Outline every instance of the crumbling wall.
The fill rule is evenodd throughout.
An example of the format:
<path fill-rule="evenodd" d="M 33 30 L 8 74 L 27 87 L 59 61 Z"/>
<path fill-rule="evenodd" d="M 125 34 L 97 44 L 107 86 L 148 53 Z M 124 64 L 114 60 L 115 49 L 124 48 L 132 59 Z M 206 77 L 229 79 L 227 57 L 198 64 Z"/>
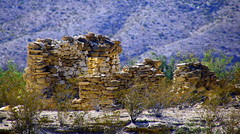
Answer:
<path fill-rule="evenodd" d="M 76 109 L 83 110 L 107 108 L 114 108 L 117 102 L 116 97 L 118 91 L 120 90 L 129 89 L 136 81 L 144 83 L 149 83 L 154 86 L 161 86 L 161 82 L 164 77 L 163 73 L 158 69 L 162 62 L 149 59 L 145 59 L 143 63 L 135 66 L 125 67 L 120 71 L 120 66 L 119 55 L 122 51 L 119 41 L 112 41 L 106 36 L 89 33 L 90 34 L 71 37 L 67 36 L 63 37 L 61 41 L 49 39 L 38 39 L 36 42 L 28 43 L 28 65 L 25 71 L 25 77 L 27 84 L 27 89 L 36 91 L 43 92 L 50 96 L 52 92 L 57 85 L 67 85 L 70 87 L 79 91 L 79 98 L 74 99 L 73 105 Z M 178 64 L 174 74 L 173 87 L 175 90 L 188 89 L 202 89 L 206 90 L 209 89 L 216 84 L 216 78 L 213 72 L 210 72 L 207 66 L 205 66 L 200 63 L 185 63 L 181 64 Z"/>
<path fill-rule="evenodd" d="M 212 89 L 217 83 L 217 77 L 216 77 L 214 72 L 211 72 L 207 66 L 203 65 L 200 63 L 182 63 L 176 65 L 177 69 L 174 71 L 173 88 L 176 90 L 182 90 L 180 89 L 186 90 L 190 89 L 203 90 L 201 91 Z"/>
<path fill-rule="evenodd" d="M 96 35 L 92 33 L 88 33 L 90 34 L 71 37 L 67 36 L 63 37 L 61 41 L 49 39 L 39 39 L 35 42 L 29 43 L 28 46 L 28 65 L 25 71 L 25 76 L 27 83 L 27 89 L 32 90 L 44 92 L 51 92 L 57 84 L 71 84 L 72 88 L 78 88 L 78 83 L 70 83 L 71 79 L 78 79 L 79 76 L 89 74 L 89 75 L 104 74 L 110 74 L 119 70 L 119 59 L 118 55 L 122 50 L 119 41 L 111 41 L 108 37 L 100 35 Z"/>
<path fill-rule="evenodd" d="M 146 60 L 141 64 L 135 65 L 137 66 L 127 67 L 123 68 L 121 71 L 112 73 L 111 75 L 99 74 L 101 75 L 94 75 L 80 76 L 79 81 L 79 87 L 80 91 L 79 93 L 80 99 L 76 99 L 73 101 L 74 105 L 77 109 L 84 110 L 94 109 L 111 108 L 116 108 L 117 99 L 117 95 L 118 91 L 130 88 L 134 83 L 135 81 L 139 81 L 143 83 L 151 83 L 160 86 L 161 82 L 161 81 L 164 77 L 163 73 L 159 70 L 159 66 L 161 65 L 161 62 L 148 59 L 144 59 Z"/>

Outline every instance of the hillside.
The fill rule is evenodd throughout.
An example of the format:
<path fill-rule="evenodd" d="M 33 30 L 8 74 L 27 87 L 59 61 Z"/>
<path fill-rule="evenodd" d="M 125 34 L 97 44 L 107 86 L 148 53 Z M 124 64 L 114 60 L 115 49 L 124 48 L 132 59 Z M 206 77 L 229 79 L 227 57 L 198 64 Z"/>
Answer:
<path fill-rule="evenodd" d="M 0 4 L 0 64 L 5 64 L 7 60 L 12 59 L 22 67 L 26 67 L 26 44 L 39 38 L 48 38 L 59 39 L 63 36 L 68 35 L 72 36 L 79 34 L 84 34 L 89 31 L 99 34 L 108 35 L 112 38 L 122 41 L 123 51 L 124 52 L 121 56 L 122 63 L 135 57 L 139 58 L 147 57 L 153 52 L 169 56 L 178 52 L 202 54 L 206 49 L 215 48 L 221 50 L 230 55 L 235 56 L 235 60 L 239 60 L 240 56 L 240 13 L 239 9 L 240 3 L 238 0 L 172 0 L 119 0 L 115 1 L 107 0 L 67 0 L 69 1 L 53 0 L 38 1 L 32 0 L 2 0 Z"/>

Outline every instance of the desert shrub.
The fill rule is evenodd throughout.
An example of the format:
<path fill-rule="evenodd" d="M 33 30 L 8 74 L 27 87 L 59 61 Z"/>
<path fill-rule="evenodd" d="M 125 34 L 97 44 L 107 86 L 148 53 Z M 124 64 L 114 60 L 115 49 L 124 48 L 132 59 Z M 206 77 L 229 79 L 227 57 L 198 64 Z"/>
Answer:
<path fill-rule="evenodd" d="M 221 111 L 223 110 L 223 107 L 221 107 L 214 105 L 204 105 L 203 108 L 203 112 L 200 114 L 204 124 L 205 124 L 207 134 L 208 133 L 231 133 L 236 134 L 234 133 L 239 133 L 240 129 L 239 128 L 239 123 L 240 118 L 239 113 L 239 109 L 230 108 L 228 112 Z"/>
<path fill-rule="evenodd" d="M 143 112 L 144 108 L 144 104 L 143 95 L 140 93 L 139 92 L 137 86 L 134 86 L 132 87 L 125 92 L 127 92 L 124 96 L 123 102 L 124 106 L 124 108 L 126 108 L 131 118 L 131 120 L 134 124 L 136 120 L 139 115 Z"/>
<path fill-rule="evenodd" d="M 119 93 L 119 101 L 120 99 L 122 105 L 128 112 L 130 116 L 133 123 L 135 123 L 137 118 L 144 110 L 148 110 L 149 112 L 154 114 L 157 118 L 162 116 L 162 110 L 172 105 L 173 93 L 171 92 L 172 82 L 171 80 L 167 79 L 163 79 L 161 82 L 157 83 L 152 83 L 144 80 L 138 79 L 134 79 L 134 81 L 131 86 L 129 84 L 129 88 L 125 90 L 121 90 Z"/>
<path fill-rule="evenodd" d="M 60 127 L 67 125 L 69 118 L 69 110 L 72 110 L 72 101 L 75 97 L 76 93 L 76 90 L 74 90 L 75 85 L 76 81 L 76 79 L 69 79 L 66 84 L 56 84 L 55 88 L 54 86 L 54 91 L 52 97 L 51 96 L 52 106 L 55 108 L 53 109 L 58 111 L 57 117 L 58 115 L 58 120 L 60 124 Z"/>
<path fill-rule="evenodd" d="M 229 117 L 225 119 L 222 123 L 223 124 L 222 128 L 225 134 L 226 133 L 240 133 L 240 129 L 239 125 L 240 121 L 240 117 L 239 110 L 237 109 L 231 109 L 231 112 L 225 117 Z"/>
<path fill-rule="evenodd" d="M 239 83 L 239 71 L 240 66 L 239 62 L 233 63 L 232 61 L 232 57 L 230 57 L 221 52 L 212 49 L 205 52 L 203 58 L 201 59 L 194 55 L 195 54 L 191 54 L 181 55 L 179 52 L 176 56 L 177 59 L 176 59 L 178 63 L 185 62 L 200 62 L 205 65 L 209 67 L 210 71 L 214 72 L 219 80 L 217 85 L 210 87 L 214 90 L 210 91 L 204 92 L 196 92 L 195 89 L 190 89 L 187 91 L 183 91 L 178 94 L 176 98 L 176 99 L 180 98 L 182 99 L 178 100 L 180 103 L 185 102 L 191 102 L 191 103 L 195 102 L 199 102 L 207 100 L 214 100 L 214 98 L 218 98 L 218 105 L 227 104 L 225 103 L 229 102 L 229 97 L 239 94 L 239 89 L 235 88 Z"/>
<path fill-rule="evenodd" d="M 137 60 L 135 59 L 134 59 L 127 61 L 127 65 L 126 63 L 127 66 L 132 66 L 136 64 L 137 62 Z"/>
<path fill-rule="evenodd" d="M 119 91 L 118 96 L 118 101 L 119 101 L 121 106 L 126 109 L 130 116 L 133 123 L 135 123 L 136 120 L 138 116 L 142 113 L 145 108 L 145 102 L 144 91 L 147 87 L 147 84 L 146 84 L 138 79 L 134 79 L 131 85 L 127 86 L 130 88 Z"/>
<path fill-rule="evenodd" d="M 195 62 L 199 62 L 202 60 L 198 59 L 200 58 L 195 55 L 190 53 L 184 55 L 178 52 L 175 57 L 177 58 L 175 59 L 179 62 L 177 63 L 184 63 Z"/>
<path fill-rule="evenodd" d="M 172 81 L 168 79 L 163 79 L 161 82 L 156 85 L 148 85 L 148 89 L 147 87 L 144 94 L 146 99 L 145 100 L 145 106 L 147 110 L 148 108 L 148 112 L 152 113 L 157 117 L 161 117 L 162 115 L 163 109 L 168 107 L 172 106 L 173 93 L 171 91 L 172 85 Z"/>
<path fill-rule="evenodd" d="M 226 56 L 223 52 L 219 52 L 215 50 L 211 49 L 211 50 L 206 51 L 204 55 L 204 59 L 203 57 L 202 62 L 203 64 L 208 66 L 211 71 L 215 72 L 216 76 L 221 79 L 227 78 L 225 77 L 227 76 L 230 69 L 231 69 L 229 65 L 232 61 L 232 57 L 230 57 Z"/>
<path fill-rule="evenodd" d="M 1 106 L 5 105 L 9 105 L 11 106 L 11 110 L 9 113 L 10 117 L 13 121 L 13 130 L 17 133 L 33 133 L 37 131 L 37 118 L 41 111 L 42 107 L 41 99 L 41 95 L 39 94 L 40 93 L 27 91 L 25 88 L 26 84 L 23 78 L 23 74 L 20 70 L 19 72 L 17 65 L 9 61 L 6 70 L 0 69 L 0 104 Z"/>
<path fill-rule="evenodd" d="M 25 82 L 22 76 L 23 73 L 19 71 L 17 67 L 14 63 L 10 62 L 8 62 L 7 69 L 5 70 L 4 71 L 1 67 L 0 70 L 0 106 L 8 105 L 13 104 L 11 105 L 16 105 L 19 101 L 18 99 L 22 92 L 22 90 L 25 90 Z"/>
<path fill-rule="evenodd" d="M 73 121 L 74 119 L 73 124 L 74 128 L 75 126 L 76 131 L 80 132 L 85 130 L 85 126 L 87 125 L 87 122 L 84 117 L 87 113 L 86 111 L 81 112 L 77 111 L 76 111 L 72 114 L 74 114 L 73 118 L 74 117 Z"/>
<path fill-rule="evenodd" d="M 73 99 L 74 99 L 76 95 L 78 90 L 77 90 L 78 88 L 76 84 L 77 83 L 77 79 L 73 78 L 72 79 L 68 79 L 66 82 L 66 84 L 56 84 L 54 87 L 54 89 L 53 94 L 51 98 L 53 102 L 57 106 L 56 109 L 62 111 L 60 110 L 71 109 L 71 106 L 70 108 Z"/>
<path fill-rule="evenodd" d="M 232 107 L 229 107 L 229 105 L 225 105 L 230 101 L 229 96 L 230 95 L 226 93 L 225 89 L 218 89 L 217 88 L 218 92 L 211 91 L 211 93 L 208 93 L 208 99 L 202 104 L 203 112 L 201 113 L 200 114 L 202 118 L 204 121 L 206 127 L 207 133 L 238 133 L 239 131 L 240 116 L 239 115 L 239 109 L 236 109 Z"/>
<path fill-rule="evenodd" d="M 19 105 L 16 107 L 12 107 L 10 113 L 9 112 L 10 117 L 13 121 L 13 130 L 17 133 L 30 134 L 35 133 L 39 130 L 38 117 L 42 110 L 42 104 L 39 93 L 33 92 L 24 91 L 24 92 L 19 98 Z"/>

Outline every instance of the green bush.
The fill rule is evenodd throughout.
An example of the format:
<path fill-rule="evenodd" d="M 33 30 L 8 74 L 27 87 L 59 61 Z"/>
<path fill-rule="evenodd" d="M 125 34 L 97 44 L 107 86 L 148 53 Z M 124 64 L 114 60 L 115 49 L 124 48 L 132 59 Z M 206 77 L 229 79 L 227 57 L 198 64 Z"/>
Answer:
<path fill-rule="evenodd" d="M 168 79 L 173 79 L 173 73 L 175 69 L 175 66 L 174 68 L 176 61 L 172 56 L 169 60 L 169 63 L 166 56 L 160 55 L 155 54 L 157 53 L 152 53 L 152 55 L 153 59 L 160 60 L 162 62 L 160 66 L 160 69 L 165 75 Z"/>
<path fill-rule="evenodd" d="M 25 91 L 20 97 L 18 106 L 17 107 L 13 107 L 11 108 L 10 117 L 14 122 L 13 123 L 13 129 L 16 133 L 31 134 L 35 133 L 39 130 L 38 117 L 42 110 L 42 104 L 41 99 L 39 94 L 35 92 L 31 92 Z"/>
<path fill-rule="evenodd" d="M 9 105 L 17 105 L 19 101 L 20 96 L 23 92 L 25 90 L 25 86 L 26 86 L 25 82 L 23 78 L 23 73 L 18 70 L 16 65 L 14 63 L 10 62 L 9 62 L 6 70 L 2 70 L 4 69 L 0 68 L 0 106 Z"/>
<path fill-rule="evenodd" d="M 232 61 L 233 58 L 231 57 L 226 56 L 226 55 L 222 53 L 224 52 L 219 52 L 215 50 L 208 50 L 204 55 L 204 57 L 201 62 L 205 65 L 207 65 L 211 71 L 215 72 L 216 76 L 221 79 L 227 78 L 225 77 L 229 75 L 228 74 L 232 68 L 234 66 L 229 66 L 229 65 Z"/>

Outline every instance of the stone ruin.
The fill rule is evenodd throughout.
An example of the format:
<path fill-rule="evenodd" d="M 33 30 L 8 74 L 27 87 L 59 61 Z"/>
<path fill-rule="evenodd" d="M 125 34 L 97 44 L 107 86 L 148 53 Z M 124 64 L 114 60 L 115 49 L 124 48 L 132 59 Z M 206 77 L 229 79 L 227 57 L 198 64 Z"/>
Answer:
<path fill-rule="evenodd" d="M 161 82 L 161 81 L 164 77 L 164 75 L 159 69 L 159 67 L 161 63 L 160 61 L 156 61 L 149 59 L 145 59 L 145 61 L 141 64 L 135 65 L 137 66 L 126 67 L 122 70 L 118 72 L 115 72 L 110 75 L 93 75 L 89 74 L 84 76 L 79 76 L 79 81 L 80 99 L 75 99 L 73 102 L 75 107 L 79 108 L 80 109 L 98 109 L 99 107 L 104 108 L 113 108 L 117 106 L 113 106 L 117 103 L 117 95 L 118 91 L 130 88 L 130 86 L 134 84 L 135 81 L 139 81 L 142 83 L 151 83 L 156 86 L 160 86 Z"/>
<path fill-rule="evenodd" d="M 215 73 L 210 71 L 208 67 L 198 62 L 194 63 L 184 63 L 178 64 L 176 65 L 177 69 L 174 71 L 173 86 L 174 89 L 177 90 L 181 91 L 182 90 L 187 90 L 191 89 L 200 91 L 204 91 L 214 89 L 212 88 L 216 87 L 217 82 L 217 78 L 215 75 Z"/>
<path fill-rule="evenodd" d="M 107 108 L 112 108 L 116 107 L 116 99 L 118 91 L 130 88 L 136 80 L 143 83 L 147 82 L 155 86 L 161 86 L 161 82 L 165 75 L 158 69 L 162 62 L 154 60 L 147 59 L 141 64 L 129 67 L 124 67 L 121 71 L 120 68 L 119 54 L 123 51 L 120 45 L 120 41 L 111 41 L 108 37 L 101 35 L 96 35 L 93 33 L 89 33 L 86 35 L 82 35 L 73 37 L 67 36 L 63 37 L 61 41 L 50 39 L 37 39 L 37 41 L 28 44 L 28 65 L 25 71 L 25 77 L 27 85 L 27 89 L 39 92 L 42 92 L 50 98 L 57 85 L 65 85 L 74 90 L 78 91 L 76 97 L 73 101 L 73 108 L 80 110 L 85 110 Z M 173 87 L 176 90 L 192 88 L 210 88 L 216 79 L 215 75 L 205 66 L 199 63 L 186 63 L 182 64 L 178 64 L 177 69 L 174 73 Z"/>
<path fill-rule="evenodd" d="M 57 84 L 69 84 L 69 79 L 77 78 L 81 75 L 85 75 L 87 74 L 91 75 L 104 74 L 111 74 L 115 72 L 119 71 L 120 67 L 119 62 L 119 55 L 122 51 L 119 41 L 112 41 L 107 37 L 100 35 L 96 36 L 94 33 L 90 33 L 84 36 L 78 36 L 72 37 L 66 36 L 61 39 L 64 41 L 60 41 L 49 39 L 39 39 L 35 42 L 29 43 L 28 46 L 28 65 L 25 70 L 26 74 L 27 89 L 31 90 L 40 91 L 52 91 Z M 76 83 L 72 85 L 77 85 Z"/>
<path fill-rule="evenodd" d="M 142 80 L 148 80 L 156 84 L 164 75 L 159 71 L 160 61 L 155 61 L 148 59 L 142 64 L 124 69 L 120 71 L 120 66 L 119 55 L 122 51 L 119 41 L 111 41 L 108 37 L 101 35 L 96 35 L 93 33 L 88 33 L 90 34 L 72 37 L 68 36 L 63 37 L 61 41 L 50 39 L 37 39 L 37 41 L 28 44 L 28 65 L 25 71 L 25 77 L 27 85 L 26 89 L 45 93 L 50 97 L 56 86 L 61 85 L 65 85 L 70 86 L 73 90 L 78 90 L 78 97 L 75 98 L 73 102 L 73 107 L 80 110 L 93 109 L 97 109 L 97 107 L 110 108 L 114 107 L 116 95 L 117 91 L 129 88 L 127 85 L 131 84 L 134 78 L 139 78 Z"/>

